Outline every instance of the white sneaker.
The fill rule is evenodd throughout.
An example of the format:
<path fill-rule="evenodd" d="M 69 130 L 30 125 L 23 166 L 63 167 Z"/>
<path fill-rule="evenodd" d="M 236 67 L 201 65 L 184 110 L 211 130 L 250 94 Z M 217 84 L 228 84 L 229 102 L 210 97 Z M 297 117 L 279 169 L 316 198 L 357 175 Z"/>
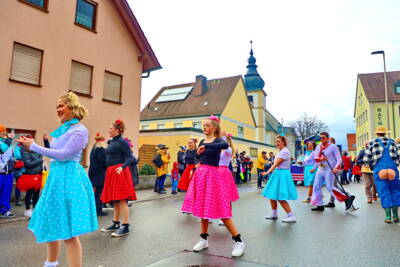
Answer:
<path fill-rule="evenodd" d="M 276 214 L 273 214 L 266 216 L 265 219 L 270 220 L 277 220 L 278 219 L 278 215 Z"/>
<path fill-rule="evenodd" d="M 34 210 L 31 209 L 27 210 L 24 212 L 24 216 L 27 217 L 29 217 L 29 219 L 32 215 L 33 211 Z"/>
<path fill-rule="evenodd" d="M 208 248 L 208 240 L 206 240 L 202 238 L 201 238 L 197 244 L 193 247 L 193 251 L 195 252 L 199 252 L 207 248 Z"/>
<path fill-rule="evenodd" d="M 292 216 L 282 219 L 282 222 L 287 223 L 294 223 L 296 222 L 296 218 L 295 216 Z"/>
<path fill-rule="evenodd" d="M 233 246 L 232 256 L 235 257 L 239 257 L 243 255 L 244 251 L 244 249 L 245 245 L 243 241 L 241 242 L 235 242 Z"/>
<path fill-rule="evenodd" d="M 224 222 L 221 220 L 219 220 L 218 225 L 221 226 L 225 226 Z"/>

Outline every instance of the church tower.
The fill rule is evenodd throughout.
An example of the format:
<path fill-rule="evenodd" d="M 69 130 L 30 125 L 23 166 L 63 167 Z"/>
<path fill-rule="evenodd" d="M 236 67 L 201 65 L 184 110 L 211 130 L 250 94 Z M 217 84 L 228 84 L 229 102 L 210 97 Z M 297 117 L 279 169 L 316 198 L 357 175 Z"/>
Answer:
<path fill-rule="evenodd" d="M 258 74 L 256 62 L 256 58 L 253 56 L 252 41 L 250 41 L 251 46 L 250 55 L 248 59 L 247 72 L 244 76 L 245 89 L 246 89 L 249 101 L 252 107 L 252 111 L 256 122 L 256 138 L 258 142 L 266 143 L 266 104 L 265 100 L 266 94 L 263 89 L 265 85 L 265 83 L 259 74 Z"/>

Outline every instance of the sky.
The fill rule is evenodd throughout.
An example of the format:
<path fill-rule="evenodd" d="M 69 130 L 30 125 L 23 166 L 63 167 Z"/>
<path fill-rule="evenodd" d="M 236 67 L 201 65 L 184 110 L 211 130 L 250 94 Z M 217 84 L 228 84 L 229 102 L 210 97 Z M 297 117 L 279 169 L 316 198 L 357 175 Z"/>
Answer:
<path fill-rule="evenodd" d="M 194 82 L 195 76 L 201 74 L 210 79 L 225 77 L 246 73 L 246 68 L 250 47 L 250 40 L 253 40 L 254 55 L 257 59 L 258 71 L 266 83 L 265 87 L 267 108 L 279 120 L 283 119 L 285 126 L 304 112 L 315 115 L 329 126 L 331 135 L 337 139 L 337 143 L 347 147 L 346 134 L 355 132 L 353 118 L 357 73 L 383 72 L 383 63 L 382 56 L 369 54 L 376 50 L 384 50 L 386 54 L 387 71 L 400 70 L 400 54 L 398 49 L 400 42 L 400 21 L 399 16 L 400 0 L 336 0 L 332 1 L 310 0 L 291 0 L 283 1 L 261 0 L 204 0 L 200 1 L 188 0 L 128 0 L 133 11 L 163 68 L 151 73 L 150 78 L 143 79 L 141 104 L 143 108 L 162 86 Z"/>

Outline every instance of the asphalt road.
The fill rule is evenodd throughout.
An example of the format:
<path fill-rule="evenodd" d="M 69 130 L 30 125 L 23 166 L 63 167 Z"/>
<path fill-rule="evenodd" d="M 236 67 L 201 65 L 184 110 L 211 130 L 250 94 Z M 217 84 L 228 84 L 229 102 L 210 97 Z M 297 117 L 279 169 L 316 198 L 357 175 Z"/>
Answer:
<path fill-rule="evenodd" d="M 112 238 L 107 234 L 96 232 L 81 237 L 84 250 L 84 266 L 104 267 L 115 266 L 249 266 L 336 266 L 374 266 L 378 267 L 389 266 L 400 266 L 399 224 L 385 224 L 383 211 L 378 203 L 367 204 L 362 185 L 351 185 L 346 188 L 357 195 L 355 203 L 360 209 L 351 213 L 344 211 L 344 205 L 320 213 L 311 212 L 308 205 L 301 202 L 306 190 L 298 186 L 299 200 L 291 203 L 298 220 L 296 224 L 284 224 L 279 221 L 268 221 L 263 218 L 271 209 L 266 201 L 253 186 L 240 188 L 241 199 L 233 204 L 234 219 L 246 243 L 245 254 L 238 260 L 230 258 L 232 240 L 226 229 L 214 223 L 210 227 L 209 249 L 204 253 L 194 253 L 190 250 L 199 238 L 199 224 L 196 218 L 178 212 L 184 196 L 136 203 L 131 209 L 131 219 L 132 231 L 129 236 L 122 238 Z M 36 244 L 33 236 L 26 228 L 27 222 L 22 221 L 0 225 L 0 266 L 40 266 L 45 259 L 46 253 L 45 245 Z M 110 216 L 101 218 L 99 223 L 101 227 L 108 225 L 111 220 Z M 64 250 L 60 258 L 61 266 L 66 266 Z M 282 219 L 284 214 L 280 208 L 279 214 Z"/>

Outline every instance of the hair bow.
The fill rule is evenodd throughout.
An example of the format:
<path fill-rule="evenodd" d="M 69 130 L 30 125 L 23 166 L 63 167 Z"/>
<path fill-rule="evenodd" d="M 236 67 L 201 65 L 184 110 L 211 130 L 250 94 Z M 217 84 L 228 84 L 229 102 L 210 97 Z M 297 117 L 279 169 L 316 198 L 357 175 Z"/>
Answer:
<path fill-rule="evenodd" d="M 215 121 L 219 123 L 220 121 L 218 117 L 213 115 L 212 115 L 208 118 L 211 120 Z"/>

